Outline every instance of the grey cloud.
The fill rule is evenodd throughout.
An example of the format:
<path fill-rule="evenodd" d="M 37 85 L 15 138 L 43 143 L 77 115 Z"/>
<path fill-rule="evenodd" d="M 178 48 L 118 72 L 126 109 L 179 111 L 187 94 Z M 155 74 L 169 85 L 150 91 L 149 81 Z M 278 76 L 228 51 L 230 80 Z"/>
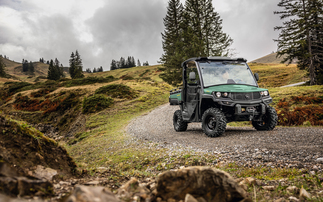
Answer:
<path fill-rule="evenodd" d="M 278 36 L 278 32 L 274 31 L 274 27 L 280 24 L 279 17 L 272 12 L 276 11 L 278 9 L 277 5 L 280 0 L 269 0 L 265 1 L 253 0 L 229 0 L 230 4 L 230 11 L 225 12 L 221 12 L 221 10 L 215 10 L 219 12 L 223 20 L 223 25 L 224 31 L 230 35 L 234 40 L 233 46 L 237 51 L 239 56 L 246 57 L 250 61 L 258 58 L 268 54 L 277 49 L 277 44 L 272 40 Z M 215 7 L 216 9 L 216 3 L 214 3 Z"/>
<path fill-rule="evenodd" d="M 165 2 L 153 0 L 145 0 L 127 1 L 127 2 L 116 0 L 112 0 L 96 12 L 92 19 L 88 20 L 87 24 L 88 24 L 94 37 L 94 42 L 97 47 L 101 47 L 103 49 L 102 54 L 108 61 L 110 63 L 112 59 L 119 59 L 120 57 L 133 56 L 137 59 L 141 59 L 141 62 L 148 60 L 150 64 L 156 64 L 162 53 L 161 43 L 161 33 L 163 29 L 163 20 L 162 20 L 166 13 L 166 7 Z"/>

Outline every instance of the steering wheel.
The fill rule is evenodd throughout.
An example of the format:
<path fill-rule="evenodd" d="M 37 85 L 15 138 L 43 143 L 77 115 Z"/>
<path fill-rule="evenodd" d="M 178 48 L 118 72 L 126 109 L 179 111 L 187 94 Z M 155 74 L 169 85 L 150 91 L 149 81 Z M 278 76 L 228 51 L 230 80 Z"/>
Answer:
<path fill-rule="evenodd" d="M 236 77 L 232 79 L 237 83 L 241 84 L 245 84 L 245 82 L 241 79 Z"/>

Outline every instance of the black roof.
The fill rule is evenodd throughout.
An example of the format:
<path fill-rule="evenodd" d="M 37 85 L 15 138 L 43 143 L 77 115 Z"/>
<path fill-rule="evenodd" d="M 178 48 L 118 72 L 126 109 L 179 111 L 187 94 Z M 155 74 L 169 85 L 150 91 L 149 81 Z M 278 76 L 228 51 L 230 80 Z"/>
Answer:
<path fill-rule="evenodd" d="M 247 62 L 247 60 L 243 58 L 238 58 L 222 57 L 198 57 L 196 58 L 191 58 L 187 60 L 182 63 L 182 66 L 183 68 L 185 64 L 191 61 L 204 61 L 208 60 L 219 61 L 238 61 Z"/>

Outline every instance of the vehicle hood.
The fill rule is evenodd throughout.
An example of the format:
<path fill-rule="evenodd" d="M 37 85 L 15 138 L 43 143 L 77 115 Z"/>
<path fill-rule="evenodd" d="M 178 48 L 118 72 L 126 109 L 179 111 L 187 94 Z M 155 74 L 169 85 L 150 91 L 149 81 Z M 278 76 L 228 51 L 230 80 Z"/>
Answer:
<path fill-rule="evenodd" d="M 246 92 L 254 92 L 265 91 L 268 89 L 259 88 L 254 86 L 242 85 L 218 85 L 220 86 L 215 86 L 204 88 L 204 93 L 206 94 L 210 94 L 215 91 L 216 92 L 239 92 L 237 93 Z"/>

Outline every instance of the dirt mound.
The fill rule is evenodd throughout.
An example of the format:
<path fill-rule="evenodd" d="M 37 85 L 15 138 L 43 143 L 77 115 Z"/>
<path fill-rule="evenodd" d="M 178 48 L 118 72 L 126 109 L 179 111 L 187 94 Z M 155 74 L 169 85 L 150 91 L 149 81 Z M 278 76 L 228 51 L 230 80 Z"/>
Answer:
<path fill-rule="evenodd" d="M 64 178 L 72 176 L 76 169 L 76 165 L 72 158 L 68 155 L 66 150 L 60 146 L 53 140 L 44 136 L 41 132 L 23 122 L 12 120 L 0 115 L 0 161 L 4 161 L 16 167 L 19 172 L 26 173 L 35 170 L 37 165 L 40 165 L 54 169 L 58 172 L 58 175 Z"/>

